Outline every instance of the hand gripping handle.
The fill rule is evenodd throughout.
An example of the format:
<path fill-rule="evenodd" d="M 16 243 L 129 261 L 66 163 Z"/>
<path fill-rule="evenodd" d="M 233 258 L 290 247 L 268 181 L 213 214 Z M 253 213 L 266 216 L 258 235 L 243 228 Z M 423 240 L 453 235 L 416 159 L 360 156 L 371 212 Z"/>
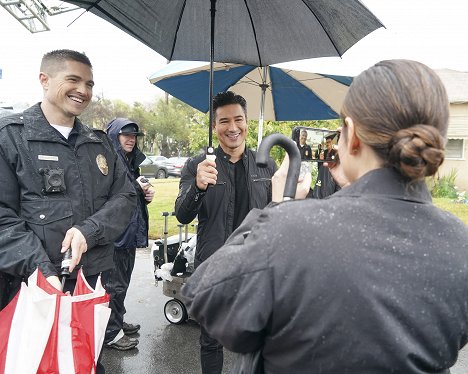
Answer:
<path fill-rule="evenodd" d="M 289 156 L 289 167 L 283 196 L 285 200 L 293 199 L 295 195 L 300 169 L 301 160 L 298 148 L 295 142 L 291 139 L 282 134 L 273 134 L 263 139 L 257 152 L 256 162 L 259 167 L 266 167 L 267 165 L 270 151 L 273 146 L 278 145 L 285 149 Z"/>

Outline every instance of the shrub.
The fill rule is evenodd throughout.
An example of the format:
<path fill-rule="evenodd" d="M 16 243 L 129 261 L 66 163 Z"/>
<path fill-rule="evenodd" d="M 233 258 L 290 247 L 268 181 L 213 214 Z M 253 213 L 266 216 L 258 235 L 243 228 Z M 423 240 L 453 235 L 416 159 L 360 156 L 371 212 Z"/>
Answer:
<path fill-rule="evenodd" d="M 438 198 L 457 198 L 457 188 L 455 184 L 456 177 L 457 173 L 456 169 L 452 169 L 448 175 L 440 176 L 438 175 L 427 179 L 426 181 L 433 197 Z"/>

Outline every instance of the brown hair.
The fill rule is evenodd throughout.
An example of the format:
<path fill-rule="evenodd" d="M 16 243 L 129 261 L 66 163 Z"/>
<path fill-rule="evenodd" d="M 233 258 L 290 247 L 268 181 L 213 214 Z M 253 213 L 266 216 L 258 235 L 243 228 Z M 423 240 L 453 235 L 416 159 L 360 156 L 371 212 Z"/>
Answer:
<path fill-rule="evenodd" d="M 45 72 L 52 74 L 59 70 L 63 65 L 67 61 L 74 61 L 79 62 L 88 66 L 92 69 L 92 65 L 88 57 L 83 53 L 67 49 L 62 49 L 60 50 L 56 50 L 46 53 L 43 57 L 41 62 L 40 71 Z"/>
<path fill-rule="evenodd" d="M 356 124 L 356 134 L 361 141 L 370 146 L 387 165 L 395 168 L 404 176 L 412 180 L 434 175 L 444 158 L 444 147 L 448 124 L 449 108 L 447 94 L 443 83 L 433 70 L 420 62 L 405 60 L 389 60 L 378 63 L 355 78 L 347 94 L 342 107 L 341 116 L 343 120 L 349 116 Z"/>

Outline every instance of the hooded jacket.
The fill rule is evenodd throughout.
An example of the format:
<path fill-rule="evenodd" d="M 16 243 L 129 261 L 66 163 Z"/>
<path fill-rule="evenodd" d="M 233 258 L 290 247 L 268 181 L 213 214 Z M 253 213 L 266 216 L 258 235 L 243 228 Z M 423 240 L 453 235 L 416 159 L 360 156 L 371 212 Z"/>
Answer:
<path fill-rule="evenodd" d="M 148 246 L 148 232 L 149 218 L 147 206 L 143 191 L 136 180 L 140 176 L 139 169 L 139 165 L 143 162 L 146 157 L 138 148 L 136 143 L 131 153 L 127 154 L 122 148 L 118 137 L 123 127 L 130 124 L 134 124 L 138 127 L 134 122 L 124 118 L 116 118 L 109 123 L 107 127 L 107 134 L 115 150 L 122 161 L 126 165 L 127 178 L 133 185 L 137 193 L 137 207 L 133 210 L 131 219 L 127 227 L 120 237 L 114 243 L 116 249 L 123 249 L 144 248 Z"/>
<path fill-rule="evenodd" d="M 80 264 L 85 275 L 94 275 L 113 267 L 113 242 L 125 228 L 136 203 L 135 190 L 127 179 L 125 169 L 104 132 L 90 129 L 76 119 L 69 139 L 74 138 L 73 144 L 67 140 L 49 124 L 41 109 L 39 103 L 21 113 L 0 119 L 0 271 L 16 278 L 25 278 L 38 267 L 47 276 L 58 274 L 62 259 L 61 244 L 68 229 L 75 227 L 85 236 L 88 249 L 82 256 Z M 61 186 L 54 193 L 46 190 L 57 183 Z M 53 177 L 47 183 L 46 173 Z M 62 176 L 63 182 L 58 182 Z"/>

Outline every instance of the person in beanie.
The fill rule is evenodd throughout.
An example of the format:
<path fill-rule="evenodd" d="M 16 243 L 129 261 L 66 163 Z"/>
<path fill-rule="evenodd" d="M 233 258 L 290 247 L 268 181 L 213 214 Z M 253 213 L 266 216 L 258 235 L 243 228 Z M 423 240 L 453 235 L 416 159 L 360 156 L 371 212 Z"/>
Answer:
<path fill-rule="evenodd" d="M 137 124 L 128 119 L 122 118 L 116 118 L 107 125 L 107 133 L 117 153 L 124 163 L 127 169 L 127 178 L 134 186 L 138 196 L 137 203 L 127 228 L 115 242 L 114 261 L 115 265 L 107 288 L 110 295 L 110 307 L 112 311 L 106 332 L 105 341 L 106 347 L 122 350 L 127 350 L 135 348 L 139 339 L 128 337 L 138 332 L 140 328 L 140 324 L 131 324 L 124 322 L 124 315 L 126 311 L 124 303 L 135 261 L 136 248 L 148 247 L 148 214 L 147 205 L 153 200 L 154 191 L 148 181 L 139 175 L 139 166 L 146 156 L 137 148 L 137 136 L 144 136 Z"/>

